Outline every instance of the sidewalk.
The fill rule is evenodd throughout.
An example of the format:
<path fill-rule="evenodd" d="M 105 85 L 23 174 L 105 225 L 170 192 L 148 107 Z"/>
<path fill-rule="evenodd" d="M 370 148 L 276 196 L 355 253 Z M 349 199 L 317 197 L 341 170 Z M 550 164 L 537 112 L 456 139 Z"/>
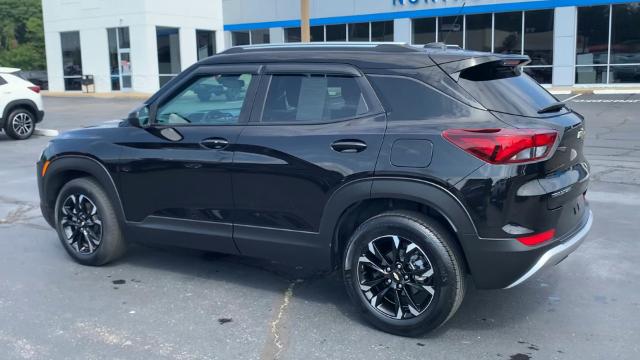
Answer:
<path fill-rule="evenodd" d="M 572 86 L 562 87 L 544 86 L 549 92 L 555 95 L 583 94 L 640 94 L 640 87 L 626 87 L 622 86 L 614 87 L 609 86 L 607 87 L 594 87 Z"/>
<path fill-rule="evenodd" d="M 87 93 L 75 91 L 68 92 L 62 91 L 54 91 L 42 90 L 41 92 L 42 96 L 51 97 L 72 97 L 95 98 L 99 98 L 110 99 L 114 98 L 131 99 L 145 99 L 149 98 L 152 94 L 151 93 L 131 92 L 120 92 L 116 91 L 112 92 L 90 93 Z"/>

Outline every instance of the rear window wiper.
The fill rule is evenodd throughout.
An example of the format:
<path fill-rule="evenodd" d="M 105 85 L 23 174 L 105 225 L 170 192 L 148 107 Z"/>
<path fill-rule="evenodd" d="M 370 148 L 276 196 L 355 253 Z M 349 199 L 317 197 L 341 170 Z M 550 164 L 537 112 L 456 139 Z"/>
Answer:
<path fill-rule="evenodd" d="M 561 110 L 561 109 L 566 107 L 566 104 L 562 102 L 555 102 L 537 111 L 538 114 L 542 114 L 546 113 L 555 112 Z"/>

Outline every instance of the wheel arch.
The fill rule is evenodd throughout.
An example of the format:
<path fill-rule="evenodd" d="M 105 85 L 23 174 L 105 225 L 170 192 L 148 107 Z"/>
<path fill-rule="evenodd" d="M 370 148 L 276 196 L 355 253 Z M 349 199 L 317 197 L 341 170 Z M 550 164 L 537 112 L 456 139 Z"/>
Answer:
<path fill-rule="evenodd" d="M 448 190 L 442 186 L 432 182 L 408 178 L 373 178 L 346 185 L 339 189 L 330 200 L 327 207 L 328 215 L 322 224 L 321 229 L 331 240 L 330 246 L 331 266 L 334 270 L 341 261 L 345 246 L 353 230 L 363 221 L 383 212 L 394 210 L 411 210 L 435 218 L 451 233 L 463 257 L 467 269 L 469 269 L 465 252 L 465 240 L 478 235 L 470 216 L 458 198 Z"/>
<path fill-rule="evenodd" d="M 43 180 L 43 208 L 51 212 L 47 218 L 52 220 L 56 200 L 59 192 L 66 183 L 74 179 L 82 177 L 88 177 L 92 178 L 98 182 L 114 205 L 119 221 L 124 222 L 125 218 L 123 209 L 119 194 L 111 173 L 107 170 L 106 166 L 96 159 L 85 155 L 64 155 L 52 159 Z"/>
<path fill-rule="evenodd" d="M 34 117 L 34 122 L 37 122 L 38 108 L 36 104 L 32 100 L 26 99 L 20 99 L 11 101 L 6 105 L 2 115 L 2 127 L 8 119 L 10 113 L 17 108 L 25 108 L 31 112 Z"/>

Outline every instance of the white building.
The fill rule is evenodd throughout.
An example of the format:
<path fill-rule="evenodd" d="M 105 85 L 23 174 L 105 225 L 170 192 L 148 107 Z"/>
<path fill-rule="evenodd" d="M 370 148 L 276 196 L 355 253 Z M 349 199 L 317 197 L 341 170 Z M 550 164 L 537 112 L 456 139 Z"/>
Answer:
<path fill-rule="evenodd" d="M 216 44 L 223 43 L 222 0 L 190 0 L 170 1 L 148 0 L 43 0 L 43 9 L 49 90 L 54 91 L 81 91 L 81 75 L 94 75 L 95 92 L 124 91 L 155 92 L 161 84 L 193 63 L 216 52 Z"/>
<path fill-rule="evenodd" d="M 640 84 L 640 2 L 612 0 L 311 0 L 311 41 L 398 41 L 419 45 L 441 40 L 472 50 L 528 54 L 533 60 L 525 70 L 541 83 L 557 86 L 624 86 Z M 184 0 L 180 1 L 156 0 L 43 0 L 44 19 L 50 89 L 54 91 L 79 91 L 81 75 L 94 75 L 96 92 L 123 91 L 153 92 L 167 80 L 199 59 L 235 45 L 300 41 L 300 0 Z"/>

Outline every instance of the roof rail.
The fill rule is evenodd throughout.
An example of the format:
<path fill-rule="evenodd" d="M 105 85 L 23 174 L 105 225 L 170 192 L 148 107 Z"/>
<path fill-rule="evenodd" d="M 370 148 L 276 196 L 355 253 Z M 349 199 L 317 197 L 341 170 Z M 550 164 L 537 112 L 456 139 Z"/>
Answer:
<path fill-rule="evenodd" d="M 432 42 L 425 45 L 424 44 L 424 48 L 429 49 L 437 49 L 445 51 L 448 49 L 462 50 L 460 46 L 455 44 L 447 44 L 443 42 Z"/>
<path fill-rule="evenodd" d="M 228 54 L 237 53 L 254 50 L 265 50 L 288 49 L 297 48 L 312 49 L 335 48 L 344 48 L 371 49 L 372 51 L 395 52 L 415 52 L 417 49 L 404 42 L 327 42 L 305 43 L 295 42 L 297 43 L 277 43 L 234 46 L 221 53 Z"/>

